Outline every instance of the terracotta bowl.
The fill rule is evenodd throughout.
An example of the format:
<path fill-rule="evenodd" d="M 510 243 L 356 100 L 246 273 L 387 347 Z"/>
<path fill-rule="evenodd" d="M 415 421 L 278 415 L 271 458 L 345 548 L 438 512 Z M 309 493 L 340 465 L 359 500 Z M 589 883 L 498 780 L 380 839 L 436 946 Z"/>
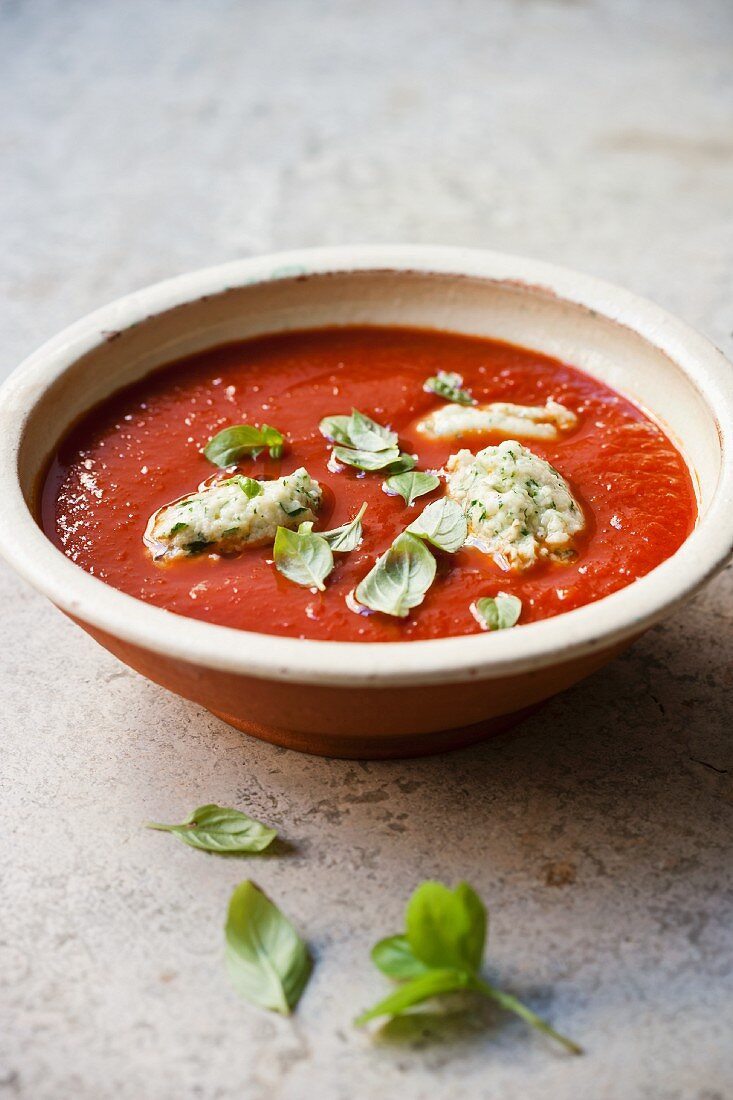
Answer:
<path fill-rule="evenodd" d="M 428 247 L 361 247 L 303 251 L 237 262 L 172 279 L 123 298 L 70 327 L 21 364 L 0 393 L 0 490 L 4 504 L 0 549 L 15 570 L 119 658 L 154 681 L 206 707 L 236 727 L 278 744 L 314 753 L 361 758 L 424 754 L 462 745 L 508 726 L 541 702 L 599 668 L 654 623 L 665 617 L 723 566 L 733 547 L 733 371 L 717 350 L 702 337 L 654 305 L 594 279 L 541 263 L 488 252 Z M 368 644 L 307 641 L 239 631 L 178 616 L 125 595 L 79 569 L 46 539 L 35 519 L 36 493 L 48 456 L 69 425 L 94 404 L 163 363 L 230 341 L 282 330 L 354 323 L 416 325 L 503 339 L 558 357 L 596 376 L 641 405 L 662 424 L 685 455 L 694 476 L 699 502 L 698 527 L 674 556 L 629 587 L 586 607 L 509 632 L 400 644 Z"/>

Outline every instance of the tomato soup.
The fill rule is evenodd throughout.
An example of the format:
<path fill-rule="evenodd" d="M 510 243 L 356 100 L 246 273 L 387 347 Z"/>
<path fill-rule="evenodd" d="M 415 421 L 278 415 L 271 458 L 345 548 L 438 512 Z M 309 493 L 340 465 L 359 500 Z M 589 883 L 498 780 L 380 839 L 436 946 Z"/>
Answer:
<path fill-rule="evenodd" d="M 281 334 L 220 347 L 162 368 L 93 409 L 74 427 L 53 456 L 42 491 L 42 523 L 49 538 L 81 568 L 125 593 L 174 613 L 240 629 L 294 637 L 359 642 L 409 641 L 481 632 L 475 601 L 502 593 L 521 599 L 519 626 L 590 603 L 634 582 L 674 553 L 693 528 L 696 518 L 695 496 L 686 463 L 662 430 L 631 402 L 577 369 L 529 350 L 499 342 L 425 330 L 370 327 L 348 327 Z M 440 372 L 455 376 L 476 409 L 499 404 L 567 409 L 567 419 L 554 437 L 519 440 L 544 467 L 562 478 L 584 519 L 570 553 L 538 557 L 529 567 L 510 568 L 503 556 L 487 554 L 477 539 L 450 553 L 431 545 L 436 568 L 421 603 L 400 617 L 360 607 L 352 595 L 379 558 L 428 505 L 444 497 L 450 456 L 467 449 L 473 454 L 515 436 L 490 425 L 459 438 L 425 434 L 418 426 L 451 401 L 423 386 Z M 323 590 L 293 582 L 275 566 L 272 540 L 235 554 L 200 551 L 168 562 L 157 560 L 143 538 L 151 515 L 215 479 L 237 473 L 264 485 L 304 468 L 322 490 L 313 532 L 347 523 L 366 502 L 361 541 L 347 553 L 335 553 Z M 417 470 L 434 472 L 440 484 L 411 503 L 383 489 L 388 470 L 365 471 L 336 461 L 319 425 L 324 417 L 349 416 L 353 407 L 398 435 L 400 452 L 413 456 Z M 224 474 L 202 453 L 210 440 L 227 427 L 271 424 L 284 438 L 283 447 L 242 457 Z"/>

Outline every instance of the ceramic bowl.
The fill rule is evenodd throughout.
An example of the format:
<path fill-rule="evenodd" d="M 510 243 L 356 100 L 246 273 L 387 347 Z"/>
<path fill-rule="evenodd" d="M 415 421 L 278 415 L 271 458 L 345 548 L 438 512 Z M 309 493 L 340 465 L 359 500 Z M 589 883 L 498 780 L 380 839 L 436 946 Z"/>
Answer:
<path fill-rule="evenodd" d="M 204 706 L 238 728 L 278 744 L 313 753 L 363 758 L 423 754 L 463 745 L 509 725 L 544 700 L 594 671 L 690 596 L 724 564 L 733 547 L 733 371 L 718 351 L 697 333 L 652 304 L 592 278 L 546 264 L 489 252 L 433 247 L 356 247 L 299 251 L 237 262 L 179 277 L 134 293 L 97 311 L 51 340 L 19 367 L 0 393 L 0 490 L 4 504 L 0 550 L 17 572 L 124 662 L 156 682 Z M 676 554 L 634 584 L 590 605 L 513 631 L 402 644 L 363 644 L 300 640 L 239 631 L 178 616 L 119 592 L 78 568 L 47 540 L 36 520 L 36 496 L 49 454 L 70 425 L 92 405 L 164 363 L 225 343 L 269 332 L 353 323 L 414 325 L 502 339 L 560 358 L 604 381 L 645 408 L 666 430 L 687 458 L 698 492 L 699 523 Z"/>

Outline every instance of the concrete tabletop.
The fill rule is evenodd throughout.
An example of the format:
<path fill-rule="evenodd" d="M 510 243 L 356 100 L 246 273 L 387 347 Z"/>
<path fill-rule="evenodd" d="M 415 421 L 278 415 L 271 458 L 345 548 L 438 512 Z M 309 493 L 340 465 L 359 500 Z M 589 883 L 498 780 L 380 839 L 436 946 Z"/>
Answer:
<path fill-rule="evenodd" d="M 599 674 L 551 703 L 515 733 L 456 754 L 420 761 L 366 764 L 303 757 L 257 743 L 127 670 L 4 568 L 2 572 L 2 864 L 0 1096 L 37 1100 L 349 1100 L 374 1097 L 528 1100 L 726 1100 L 733 1096 L 733 831 L 733 571 L 725 572 L 693 602 Z M 733 10 L 728 0 L 361 0 L 118 0 L 29 0 L 0 7 L 2 372 L 63 325 L 124 292 L 187 269 L 283 247 L 358 241 L 455 243 L 528 254 L 591 272 L 651 297 L 733 351 Z M 352 1017 L 388 989 L 367 955 L 374 940 L 399 928 L 405 901 L 418 881 L 471 881 L 492 909 L 487 973 L 586 1046 L 584 1058 L 566 1057 L 517 1021 L 469 1004 L 447 1017 L 431 1015 L 371 1035 L 353 1028 Z M 231 888 L 249 875 L 271 894 L 307 938 L 316 962 L 313 978 L 293 1019 L 267 1015 L 237 998 L 222 969 L 222 924 Z M 147 819 L 174 821 L 208 800 L 239 807 L 278 827 L 285 843 L 274 857 L 217 859 L 141 827 Z"/>

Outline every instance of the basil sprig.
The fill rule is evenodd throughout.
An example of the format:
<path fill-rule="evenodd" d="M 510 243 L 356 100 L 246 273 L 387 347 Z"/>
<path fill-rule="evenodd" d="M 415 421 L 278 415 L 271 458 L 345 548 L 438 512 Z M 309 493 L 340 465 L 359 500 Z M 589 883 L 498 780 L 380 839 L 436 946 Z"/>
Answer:
<path fill-rule="evenodd" d="M 306 946 L 292 925 L 276 906 L 253 882 L 246 880 L 235 887 L 230 900 L 225 928 L 227 967 L 233 986 L 242 997 L 261 1007 L 288 1015 L 296 1005 L 307 982 L 311 969 L 311 963 Z"/>
<path fill-rule="evenodd" d="M 335 444 L 332 454 L 337 462 L 366 471 L 387 469 L 390 474 L 409 468 L 415 463 L 411 456 L 402 454 L 399 449 L 397 433 L 375 421 L 354 408 L 350 416 L 338 415 L 325 417 L 320 423 L 319 430 L 324 437 Z"/>
<path fill-rule="evenodd" d="M 226 467 L 238 462 L 246 457 L 256 458 L 265 448 L 269 449 L 270 458 L 281 458 L 283 452 L 284 436 L 275 428 L 264 424 L 259 428 L 249 425 L 237 425 L 226 428 L 210 439 L 204 450 L 205 457 L 219 467 Z"/>
<path fill-rule="evenodd" d="M 443 398 L 447 401 L 463 405 L 475 405 L 476 401 L 468 390 L 463 388 L 463 379 L 461 374 L 439 370 L 436 375 L 427 379 L 424 384 L 423 389 Z"/>
<path fill-rule="evenodd" d="M 489 631 L 511 628 L 518 622 L 522 608 L 522 601 L 517 596 L 500 592 L 494 597 L 482 597 L 471 605 L 471 611 L 483 629 Z"/>
<path fill-rule="evenodd" d="M 277 835 L 276 830 L 269 828 L 238 810 L 219 806 L 215 804 L 209 804 L 196 808 L 181 824 L 173 825 L 151 822 L 147 824 L 148 828 L 173 833 L 194 848 L 217 853 L 251 853 L 260 852 L 267 848 Z"/>
<path fill-rule="evenodd" d="M 358 603 L 372 610 L 402 618 L 406 617 L 411 609 L 421 604 L 435 576 L 436 564 L 433 556 L 420 539 L 404 531 L 393 542 L 390 548 L 377 561 L 355 590 L 355 596 Z"/>
<path fill-rule="evenodd" d="M 290 580 L 301 586 L 310 588 L 314 587 L 321 591 L 325 589 L 324 582 L 335 566 L 332 551 L 327 540 L 311 530 L 312 524 L 308 522 L 300 525 L 297 532 L 284 527 L 278 527 L 274 541 L 273 556 L 276 569 Z"/>
<path fill-rule="evenodd" d="M 561 1044 L 572 1054 L 583 1053 L 578 1045 L 558 1032 L 515 997 L 486 982 L 480 975 L 487 930 L 487 911 L 480 898 L 468 884 L 462 882 L 453 890 L 438 882 L 426 881 L 417 888 L 408 902 L 405 920 L 405 933 L 379 941 L 372 950 L 372 958 L 377 967 L 388 976 L 403 983 L 397 990 L 360 1015 L 355 1022 L 358 1026 L 381 1016 L 399 1016 L 411 1008 L 436 996 L 466 991 L 480 994 L 519 1016 L 533 1027 Z"/>
<path fill-rule="evenodd" d="M 407 528 L 407 532 L 427 541 L 438 548 L 453 554 L 465 544 L 468 531 L 466 518 L 460 506 L 449 498 L 445 497 L 428 505 L 423 511 Z"/>
<path fill-rule="evenodd" d="M 351 521 L 336 528 L 326 531 L 317 532 L 329 545 L 332 551 L 343 553 L 352 551 L 358 547 L 362 538 L 362 520 L 367 508 L 368 503 L 364 502 L 357 513 Z M 303 529 L 307 525 L 301 524 L 299 530 Z"/>
<path fill-rule="evenodd" d="M 408 506 L 412 504 L 416 498 L 431 492 L 439 486 L 440 480 L 434 475 L 420 471 L 410 471 L 389 476 L 384 483 L 384 489 L 390 495 L 401 495 Z"/>

